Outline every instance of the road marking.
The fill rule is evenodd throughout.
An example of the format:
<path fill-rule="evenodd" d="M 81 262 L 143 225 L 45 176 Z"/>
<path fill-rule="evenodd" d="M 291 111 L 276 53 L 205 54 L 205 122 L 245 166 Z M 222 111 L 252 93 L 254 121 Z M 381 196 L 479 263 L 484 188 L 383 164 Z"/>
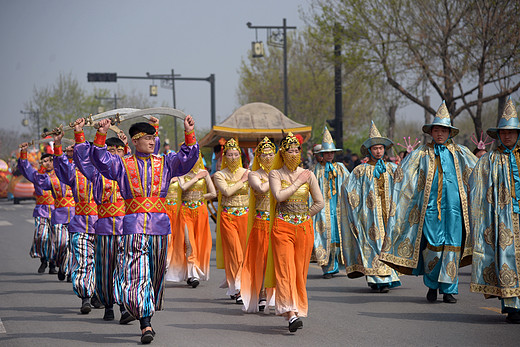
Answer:
<path fill-rule="evenodd" d="M 501 309 L 494 307 L 479 307 L 482 309 L 488 310 L 501 314 L 501 312 L 502 314 Z"/>
<path fill-rule="evenodd" d="M 26 219 L 26 221 L 32 224 L 34 224 L 34 219 Z"/>
<path fill-rule="evenodd" d="M 0 320 L 0 334 L 5 334 L 6 332 L 6 331 L 1 319 Z"/>
<path fill-rule="evenodd" d="M 0 226 L 10 226 L 13 224 L 8 221 L 1 221 L 0 219 Z"/>

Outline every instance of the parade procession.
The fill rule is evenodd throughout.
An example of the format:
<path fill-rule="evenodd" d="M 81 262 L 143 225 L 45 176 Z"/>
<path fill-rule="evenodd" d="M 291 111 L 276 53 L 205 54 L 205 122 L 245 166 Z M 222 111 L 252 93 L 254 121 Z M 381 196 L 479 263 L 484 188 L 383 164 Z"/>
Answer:
<path fill-rule="evenodd" d="M 152 345 L 171 346 L 517 346 L 520 338 L 520 0 L 374 0 L 152 1 L 123 0 L 78 2 L 24 0 L 0 2 L 1 49 L 0 141 L 0 346 Z"/>

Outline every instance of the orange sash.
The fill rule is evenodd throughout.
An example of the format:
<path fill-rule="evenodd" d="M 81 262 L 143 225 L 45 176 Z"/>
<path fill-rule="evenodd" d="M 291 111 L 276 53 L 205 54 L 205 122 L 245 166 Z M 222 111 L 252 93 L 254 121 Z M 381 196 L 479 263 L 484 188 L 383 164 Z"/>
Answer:
<path fill-rule="evenodd" d="M 54 205 L 54 199 L 52 195 L 49 191 L 45 191 L 44 190 L 43 195 L 36 195 L 36 204 L 39 205 Z"/>
<path fill-rule="evenodd" d="M 115 203 L 110 202 L 101 204 L 97 206 L 98 212 L 98 217 L 101 218 L 112 217 L 121 216 L 125 216 L 125 202 L 123 201 L 119 201 Z"/>
<path fill-rule="evenodd" d="M 75 206 L 75 202 L 73 197 L 57 197 L 55 200 L 55 208 L 68 207 L 73 207 Z"/>

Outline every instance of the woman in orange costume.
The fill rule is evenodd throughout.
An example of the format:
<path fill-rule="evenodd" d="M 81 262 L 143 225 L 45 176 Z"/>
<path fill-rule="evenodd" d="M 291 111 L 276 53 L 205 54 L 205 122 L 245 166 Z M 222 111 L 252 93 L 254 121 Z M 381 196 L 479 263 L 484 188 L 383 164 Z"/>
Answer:
<path fill-rule="evenodd" d="M 208 209 L 206 207 L 206 201 L 216 197 L 216 192 L 212 181 L 203 164 L 202 158 L 199 153 L 199 159 L 190 172 L 186 175 L 179 178 L 179 185 L 182 191 L 181 204 L 179 209 L 177 230 L 175 230 L 174 245 L 176 251 L 169 266 L 166 276 L 167 281 L 179 282 L 187 280 L 187 284 L 195 288 L 199 285 L 199 280 L 209 280 L 210 256 L 212 245 L 212 241 L 209 223 Z"/>
<path fill-rule="evenodd" d="M 289 323 L 289 331 L 294 332 L 298 329 L 304 327 L 300 317 L 307 317 L 308 305 L 306 286 L 308 269 L 313 247 L 314 233 L 311 217 L 320 211 L 324 206 L 323 197 L 316 178 L 311 171 L 300 168 L 301 158 L 301 144 L 293 134 L 289 133 L 287 137 L 282 140 L 279 151 L 275 158 L 272 170 L 269 174 L 269 181 L 271 192 L 271 219 L 272 223 L 271 242 L 275 282 L 276 282 L 275 313 L 283 316 Z M 309 206 L 309 192 L 312 197 L 313 205 Z"/>
<path fill-rule="evenodd" d="M 264 287 L 264 279 L 269 241 L 270 201 L 269 180 L 268 176 L 272 166 L 276 152 L 276 147 L 266 136 L 258 145 L 255 151 L 252 169 L 248 176 L 248 181 L 251 188 L 249 205 L 248 238 L 241 279 L 241 294 L 244 304 L 243 311 L 250 313 L 255 313 L 264 310 L 267 303 L 266 299 L 272 297 L 272 288 L 267 289 L 271 292 L 267 293 Z"/>
<path fill-rule="evenodd" d="M 241 273 L 247 239 L 247 230 L 249 203 L 248 175 L 249 171 L 242 167 L 241 153 L 237 141 L 232 138 L 226 142 L 223 150 L 224 156 L 222 162 L 222 169 L 214 174 L 215 185 L 219 192 L 218 197 L 219 203 L 217 225 L 217 268 L 225 268 L 226 280 L 220 287 L 228 288 L 227 294 L 239 304 L 243 303 L 240 293 Z"/>
<path fill-rule="evenodd" d="M 175 263 L 175 258 L 182 258 L 182 256 L 178 254 L 180 252 L 174 252 L 176 248 L 175 239 L 176 232 L 178 229 L 178 210 L 180 195 L 180 189 L 178 179 L 178 177 L 173 177 L 170 182 L 166 199 L 166 211 L 169 218 L 170 219 L 171 233 L 168 237 L 168 246 L 166 262 L 167 262 L 166 266 L 168 270 L 171 263 Z M 165 279 L 168 280 L 167 273 Z"/>

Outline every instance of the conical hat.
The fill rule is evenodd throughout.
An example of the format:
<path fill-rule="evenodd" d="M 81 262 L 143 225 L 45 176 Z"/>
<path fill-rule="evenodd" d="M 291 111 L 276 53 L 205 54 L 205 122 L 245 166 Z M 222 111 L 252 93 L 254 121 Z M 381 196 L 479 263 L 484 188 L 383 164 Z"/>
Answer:
<path fill-rule="evenodd" d="M 325 126 L 324 128 L 322 144 L 321 145 L 321 150 L 316 153 L 333 152 L 339 152 L 343 150 L 336 148 L 331 135 L 327 127 Z"/>
<path fill-rule="evenodd" d="M 519 122 L 516 110 L 514 105 L 510 97 L 508 97 L 503 113 L 499 121 L 498 127 L 494 128 L 490 128 L 487 130 L 487 134 L 494 139 L 498 139 L 498 131 L 502 129 L 520 130 Z"/>
<path fill-rule="evenodd" d="M 459 133 L 459 129 L 451 125 L 451 117 L 444 100 L 436 114 L 432 123 L 423 125 L 422 130 L 425 133 L 431 135 L 431 131 L 434 125 L 445 127 L 451 129 L 450 138 L 454 137 Z"/>
<path fill-rule="evenodd" d="M 375 125 L 373 121 L 372 121 L 369 134 L 369 138 L 362 144 L 360 151 L 364 157 L 369 155 L 369 148 L 375 145 L 384 145 L 386 151 L 393 146 L 393 142 L 389 139 L 381 135 L 379 131 Z"/>

